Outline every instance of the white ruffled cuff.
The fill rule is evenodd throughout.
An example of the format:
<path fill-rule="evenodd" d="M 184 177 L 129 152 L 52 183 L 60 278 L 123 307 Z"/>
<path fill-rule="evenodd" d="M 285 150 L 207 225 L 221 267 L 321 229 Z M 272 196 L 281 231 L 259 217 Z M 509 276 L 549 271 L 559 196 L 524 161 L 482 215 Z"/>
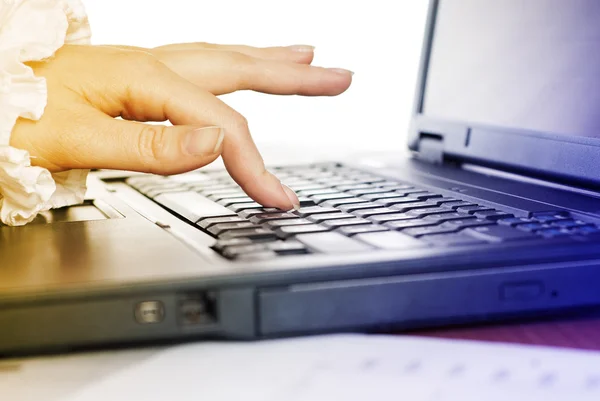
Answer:
<path fill-rule="evenodd" d="M 28 152 L 9 146 L 11 132 L 18 118 L 37 120 L 42 116 L 47 100 L 47 92 L 45 79 L 34 75 L 33 70 L 23 63 L 42 60 L 52 56 L 64 43 L 81 44 L 89 44 L 91 33 L 84 7 L 80 0 L 13 0 L 0 3 L 0 221 L 9 225 L 23 225 L 33 220 L 39 212 L 82 202 L 86 191 L 87 170 L 75 170 L 52 174 L 48 170 L 38 167 L 32 166 Z"/>

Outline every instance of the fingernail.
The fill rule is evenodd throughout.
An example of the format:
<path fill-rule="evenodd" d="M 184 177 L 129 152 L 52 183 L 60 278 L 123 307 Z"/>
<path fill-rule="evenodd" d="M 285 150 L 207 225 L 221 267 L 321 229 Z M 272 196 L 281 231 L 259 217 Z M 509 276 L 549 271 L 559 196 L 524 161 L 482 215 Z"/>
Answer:
<path fill-rule="evenodd" d="M 184 140 L 184 148 L 187 153 L 194 156 L 207 155 L 218 153 L 221 147 L 224 137 L 224 131 L 221 127 L 212 126 L 210 127 L 205 127 L 196 129 L 188 133 Z"/>
<path fill-rule="evenodd" d="M 344 75 L 350 74 L 352 77 L 354 74 L 354 72 L 346 69 L 336 68 L 330 68 L 329 70 L 336 73 Z"/>
<path fill-rule="evenodd" d="M 283 184 L 282 185 L 283 189 L 291 204 L 292 204 L 294 209 L 296 210 L 300 209 L 300 203 L 298 198 L 294 191 L 290 189 L 290 188 Z"/>
<path fill-rule="evenodd" d="M 296 52 L 302 52 L 306 53 L 310 52 L 314 52 L 315 47 L 314 46 L 306 45 L 291 45 L 293 46 L 288 46 L 289 49 Z"/>

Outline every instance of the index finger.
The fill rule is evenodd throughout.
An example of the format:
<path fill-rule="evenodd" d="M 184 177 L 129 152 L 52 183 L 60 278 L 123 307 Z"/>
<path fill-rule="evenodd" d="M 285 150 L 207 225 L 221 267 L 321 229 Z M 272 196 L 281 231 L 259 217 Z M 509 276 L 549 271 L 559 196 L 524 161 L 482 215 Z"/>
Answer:
<path fill-rule="evenodd" d="M 223 45 L 200 42 L 194 42 L 192 43 L 179 43 L 156 47 L 151 50 L 160 52 L 181 51 L 189 51 L 208 50 L 232 52 L 236 52 L 260 59 L 284 61 L 288 61 L 303 64 L 311 64 L 314 57 L 314 47 L 307 45 L 278 46 L 274 47 L 265 47 L 261 48 L 243 45 Z"/>
<path fill-rule="evenodd" d="M 226 168 L 232 177 L 252 199 L 265 206 L 288 210 L 299 206 L 298 198 L 290 189 L 282 185 L 280 181 L 266 169 L 264 162 L 251 136 L 246 119 L 219 99 L 210 93 L 201 89 L 159 63 L 149 74 L 132 73 L 127 95 L 123 97 L 122 109 L 135 119 L 161 121 L 168 119 L 173 125 L 213 125 L 221 127 L 226 132 L 223 144 L 222 157 Z M 150 85 L 148 80 L 153 80 Z"/>

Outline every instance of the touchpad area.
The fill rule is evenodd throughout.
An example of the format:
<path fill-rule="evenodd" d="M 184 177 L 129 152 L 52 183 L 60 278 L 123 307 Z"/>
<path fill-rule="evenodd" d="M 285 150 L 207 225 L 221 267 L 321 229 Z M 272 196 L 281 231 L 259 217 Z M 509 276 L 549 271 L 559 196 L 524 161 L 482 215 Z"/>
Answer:
<path fill-rule="evenodd" d="M 83 204 L 76 205 L 55 209 L 40 213 L 30 224 L 45 224 L 63 222 L 74 222 L 102 220 L 117 218 L 123 218 L 123 216 L 108 204 L 102 201 L 96 200 L 86 200 Z"/>

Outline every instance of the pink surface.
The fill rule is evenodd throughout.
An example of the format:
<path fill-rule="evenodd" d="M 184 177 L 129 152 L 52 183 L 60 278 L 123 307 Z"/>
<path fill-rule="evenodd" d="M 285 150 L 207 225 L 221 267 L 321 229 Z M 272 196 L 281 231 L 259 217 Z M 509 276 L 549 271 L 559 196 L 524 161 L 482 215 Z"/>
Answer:
<path fill-rule="evenodd" d="M 600 350 L 600 316 L 586 319 L 563 320 L 488 326 L 426 331 L 411 333 L 431 337 L 476 340 L 552 346 L 581 349 Z"/>

